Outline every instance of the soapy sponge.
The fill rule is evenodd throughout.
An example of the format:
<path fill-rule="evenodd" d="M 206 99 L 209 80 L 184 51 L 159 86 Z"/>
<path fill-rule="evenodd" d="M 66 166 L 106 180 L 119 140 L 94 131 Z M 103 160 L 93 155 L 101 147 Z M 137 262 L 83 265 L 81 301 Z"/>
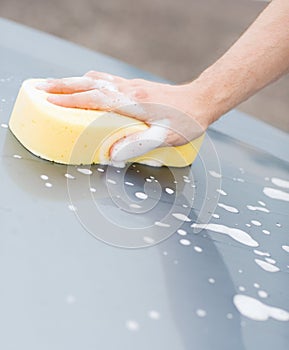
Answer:
<path fill-rule="evenodd" d="M 67 108 L 54 105 L 46 100 L 50 93 L 37 89 L 36 85 L 43 80 L 37 79 L 28 79 L 22 84 L 12 112 L 9 124 L 10 129 L 23 146 L 35 155 L 47 160 L 65 164 L 110 164 L 109 150 L 116 141 L 133 133 L 146 130 L 148 126 L 140 121 L 112 112 Z M 177 167 L 185 167 L 194 161 L 202 142 L 203 136 L 187 144 L 176 147 L 162 147 L 151 151 L 139 157 L 128 160 L 130 162 L 135 162 L 153 165 L 161 165 Z"/>

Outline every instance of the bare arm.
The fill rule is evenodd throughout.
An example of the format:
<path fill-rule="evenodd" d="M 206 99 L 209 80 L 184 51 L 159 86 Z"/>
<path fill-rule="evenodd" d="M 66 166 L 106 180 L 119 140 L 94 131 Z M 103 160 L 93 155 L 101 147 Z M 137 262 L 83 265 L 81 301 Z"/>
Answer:
<path fill-rule="evenodd" d="M 191 83 L 193 86 L 197 85 L 207 99 L 207 103 L 212 105 L 215 112 L 212 112 L 214 120 L 218 119 L 221 115 L 233 108 L 269 84 L 276 80 L 289 71 L 289 1 L 285 0 L 273 0 L 254 22 L 232 47 L 217 61 L 202 73 L 198 79 Z"/>
<path fill-rule="evenodd" d="M 289 68 L 289 0 L 273 0 L 241 37 L 222 57 L 209 67 L 196 79 L 190 83 L 181 85 L 160 84 L 139 79 L 128 80 L 120 77 L 93 71 L 80 78 L 70 78 L 51 80 L 40 87 L 50 92 L 58 94 L 50 98 L 50 101 L 61 106 L 107 110 L 113 109 L 120 113 L 143 121 L 152 128 L 154 132 L 144 132 L 135 134 L 117 142 L 112 148 L 111 158 L 117 161 L 125 160 L 131 157 L 145 153 L 151 149 L 165 144 L 174 145 L 180 145 L 194 139 L 206 130 L 208 126 L 227 112 L 269 84 L 288 72 Z M 154 140 L 150 142 L 139 142 L 150 138 L 153 134 Z M 129 152 L 118 152 L 124 148 L 128 148 Z M 135 105 L 142 108 L 131 108 L 128 104 Z M 159 131 L 159 142 L 154 138 Z M 143 145 L 137 148 L 139 144 Z"/>

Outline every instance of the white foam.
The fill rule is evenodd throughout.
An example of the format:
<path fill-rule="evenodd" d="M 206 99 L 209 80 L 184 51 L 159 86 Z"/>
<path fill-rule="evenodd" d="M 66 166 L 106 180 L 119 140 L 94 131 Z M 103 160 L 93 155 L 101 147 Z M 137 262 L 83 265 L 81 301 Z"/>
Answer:
<path fill-rule="evenodd" d="M 213 212 L 212 217 L 219 219 L 220 217 L 220 215 L 215 213 L 214 214 Z"/>
<path fill-rule="evenodd" d="M 212 177 L 219 178 L 223 177 L 221 175 L 221 174 L 213 170 L 210 170 L 209 173 Z"/>
<path fill-rule="evenodd" d="M 167 137 L 168 131 L 169 122 L 166 120 L 157 121 L 145 131 L 133 134 L 116 143 L 112 148 L 111 153 L 111 159 L 118 162 L 125 161 L 137 157 L 154 149 L 162 145 Z"/>
<path fill-rule="evenodd" d="M 64 174 L 64 176 L 68 179 L 74 179 L 76 178 L 72 175 L 68 173 Z"/>
<path fill-rule="evenodd" d="M 271 198 L 280 200 L 285 201 L 289 201 L 289 193 L 285 192 L 281 190 L 276 189 L 268 187 L 264 187 L 263 192 L 265 195 Z"/>
<path fill-rule="evenodd" d="M 178 234 L 182 236 L 186 236 L 187 234 L 187 232 L 186 231 L 182 229 L 178 229 L 177 232 Z"/>
<path fill-rule="evenodd" d="M 218 203 L 218 206 L 224 209 L 229 212 L 234 213 L 239 213 L 239 210 L 236 208 L 232 206 L 226 205 L 222 203 Z"/>
<path fill-rule="evenodd" d="M 200 253 L 204 250 L 202 248 L 198 246 L 194 246 L 194 250 L 199 253 Z"/>
<path fill-rule="evenodd" d="M 287 252 L 289 253 L 289 246 L 287 245 L 282 245 L 282 249 Z"/>
<path fill-rule="evenodd" d="M 168 187 L 166 187 L 165 190 L 168 194 L 173 194 L 174 192 L 174 190 Z"/>
<path fill-rule="evenodd" d="M 260 285 L 258 283 L 254 283 L 253 286 L 258 289 L 259 287 L 260 289 Z"/>
<path fill-rule="evenodd" d="M 289 189 L 289 181 L 274 177 L 272 179 L 271 177 L 271 182 L 277 186 L 280 187 L 287 189 Z"/>
<path fill-rule="evenodd" d="M 251 223 L 256 226 L 261 226 L 262 225 L 261 222 L 260 222 L 256 220 L 251 220 Z"/>
<path fill-rule="evenodd" d="M 263 233 L 267 235 L 271 234 L 270 233 L 270 231 L 263 229 L 265 230 L 262 230 Z"/>
<path fill-rule="evenodd" d="M 180 244 L 187 246 L 191 245 L 191 242 L 187 239 L 181 239 L 179 240 Z"/>
<path fill-rule="evenodd" d="M 267 206 L 266 205 L 263 201 L 258 201 L 259 204 L 263 206 Z"/>
<path fill-rule="evenodd" d="M 191 222 L 191 219 L 186 216 L 185 214 L 179 213 L 172 213 L 172 217 L 173 216 L 177 219 L 184 222 Z"/>
<path fill-rule="evenodd" d="M 46 181 L 50 178 L 46 175 L 42 174 L 41 176 L 40 174 L 40 178 L 45 181 Z"/>
<path fill-rule="evenodd" d="M 266 291 L 262 290 L 258 290 L 258 293 L 259 297 L 263 298 L 267 298 L 268 297 L 268 293 Z"/>
<path fill-rule="evenodd" d="M 254 253 L 260 256 L 265 256 L 270 257 L 270 254 L 267 252 L 263 252 L 259 250 L 256 250 L 255 248 Z"/>
<path fill-rule="evenodd" d="M 276 266 L 271 264 L 271 263 L 258 259 L 254 259 L 257 264 L 264 270 L 268 272 L 277 272 L 281 269 L 280 268 Z"/>
<path fill-rule="evenodd" d="M 220 194 L 224 196 L 227 196 L 227 194 L 224 190 L 220 189 L 215 190 Z"/>
<path fill-rule="evenodd" d="M 265 259 L 268 263 L 272 264 L 276 264 L 276 260 L 273 259 L 268 257 L 265 257 Z"/>
<path fill-rule="evenodd" d="M 236 307 L 241 314 L 253 320 L 258 321 L 265 321 L 269 319 L 269 317 L 279 321 L 289 321 L 289 312 L 285 311 L 285 310 L 267 305 L 256 299 L 245 295 L 238 294 L 234 296 L 233 301 Z"/>
<path fill-rule="evenodd" d="M 270 212 L 267 208 L 255 206 L 249 205 L 247 205 L 247 208 L 252 211 L 259 211 L 268 213 Z"/>
<path fill-rule="evenodd" d="M 165 223 L 157 221 L 154 223 L 156 226 L 163 227 L 170 227 L 170 224 Z"/>
<path fill-rule="evenodd" d="M 93 172 L 89 169 L 83 168 L 77 168 L 77 171 L 85 175 L 91 175 L 92 173 Z"/>
<path fill-rule="evenodd" d="M 148 198 L 148 195 L 146 193 L 142 192 L 136 192 L 135 195 L 137 198 L 142 199 L 144 200 Z"/>
<path fill-rule="evenodd" d="M 107 179 L 106 181 L 111 184 L 116 184 L 116 181 L 111 179 Z"/>
<path fill-rule="evenodd" d="M 200 228 L 210 230 L 215 232 L 224 234 L 229 236 L 236 241 L 243 244 L 251 247 L 255 247 L 259 246 L 258 242 L 253 239 L 248 233 L 242 230 L 226 226 L 225 225 L 215 224 L 209 223 L 211 224 L 197 224 L 195 223 L 191 225 L 191 227 L 196 228 Z"/>
<path fill-rule="evenodd" d="M 12 156 L 17 159 L 21 159 L 22 157 L 22 156 L 15 154 Z"/>

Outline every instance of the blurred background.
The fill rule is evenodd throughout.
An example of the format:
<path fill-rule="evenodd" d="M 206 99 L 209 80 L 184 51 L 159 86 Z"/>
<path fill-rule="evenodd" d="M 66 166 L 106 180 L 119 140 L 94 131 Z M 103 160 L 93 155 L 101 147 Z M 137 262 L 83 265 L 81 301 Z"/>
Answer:
<path fill-rule="evenodd" d="M 55 35 L 100 52 L 107 54 L 177 83 L 191 80 L 199 75 L 204 69 L 225 52 L 257 16 L 268 4 L 266 1 L 238 0 L 109 0 L 0 0 L 0 16 Z M 267 122 L 289 133 L 289 76 L 286 76 L 241 105 L 239 109 Z M 90 67 L 96 71 L 99 67 Z"/>

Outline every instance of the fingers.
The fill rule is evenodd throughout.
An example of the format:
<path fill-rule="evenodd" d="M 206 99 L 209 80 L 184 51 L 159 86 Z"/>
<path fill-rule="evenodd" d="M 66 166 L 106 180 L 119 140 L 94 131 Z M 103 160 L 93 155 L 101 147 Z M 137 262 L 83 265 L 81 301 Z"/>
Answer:
<path fill-rule="evenodd" d="M 124 138 L 117 142 L 111 147 L 110 152 L 110 157 L 113 162 L 121 162 L 126 161 L 132 158 L 138 157 L 150 151 L 163 145 L 165 142 L 167 135 L 167 121 L 159 121 L 154 124 L 147 130 L 143 132 L 135 133 Z"/>
<path fill-rule="evenodd" d="M 47 98 L 48 101 L 56 105 L 64 107 L 76 108 L 89 109 L 95 109 L 108 110 L 112 107 L 111 102 L 105 94 L 99 90 L 93 90 L 89 91 L 71 94 L 56 95 L 52 95 Z"/>
<path fill-rule="evenodd" d="M 36 84 L 36 88 L 43 90 L 44 90 L 50 93 L 63 94 L 67 94 L 91 90 L 95 88 L 95 80 L 92 79 L 88 77 L 70 77 L 72 78 L 54 79 L 47 79 L 46 81 Z"/>

